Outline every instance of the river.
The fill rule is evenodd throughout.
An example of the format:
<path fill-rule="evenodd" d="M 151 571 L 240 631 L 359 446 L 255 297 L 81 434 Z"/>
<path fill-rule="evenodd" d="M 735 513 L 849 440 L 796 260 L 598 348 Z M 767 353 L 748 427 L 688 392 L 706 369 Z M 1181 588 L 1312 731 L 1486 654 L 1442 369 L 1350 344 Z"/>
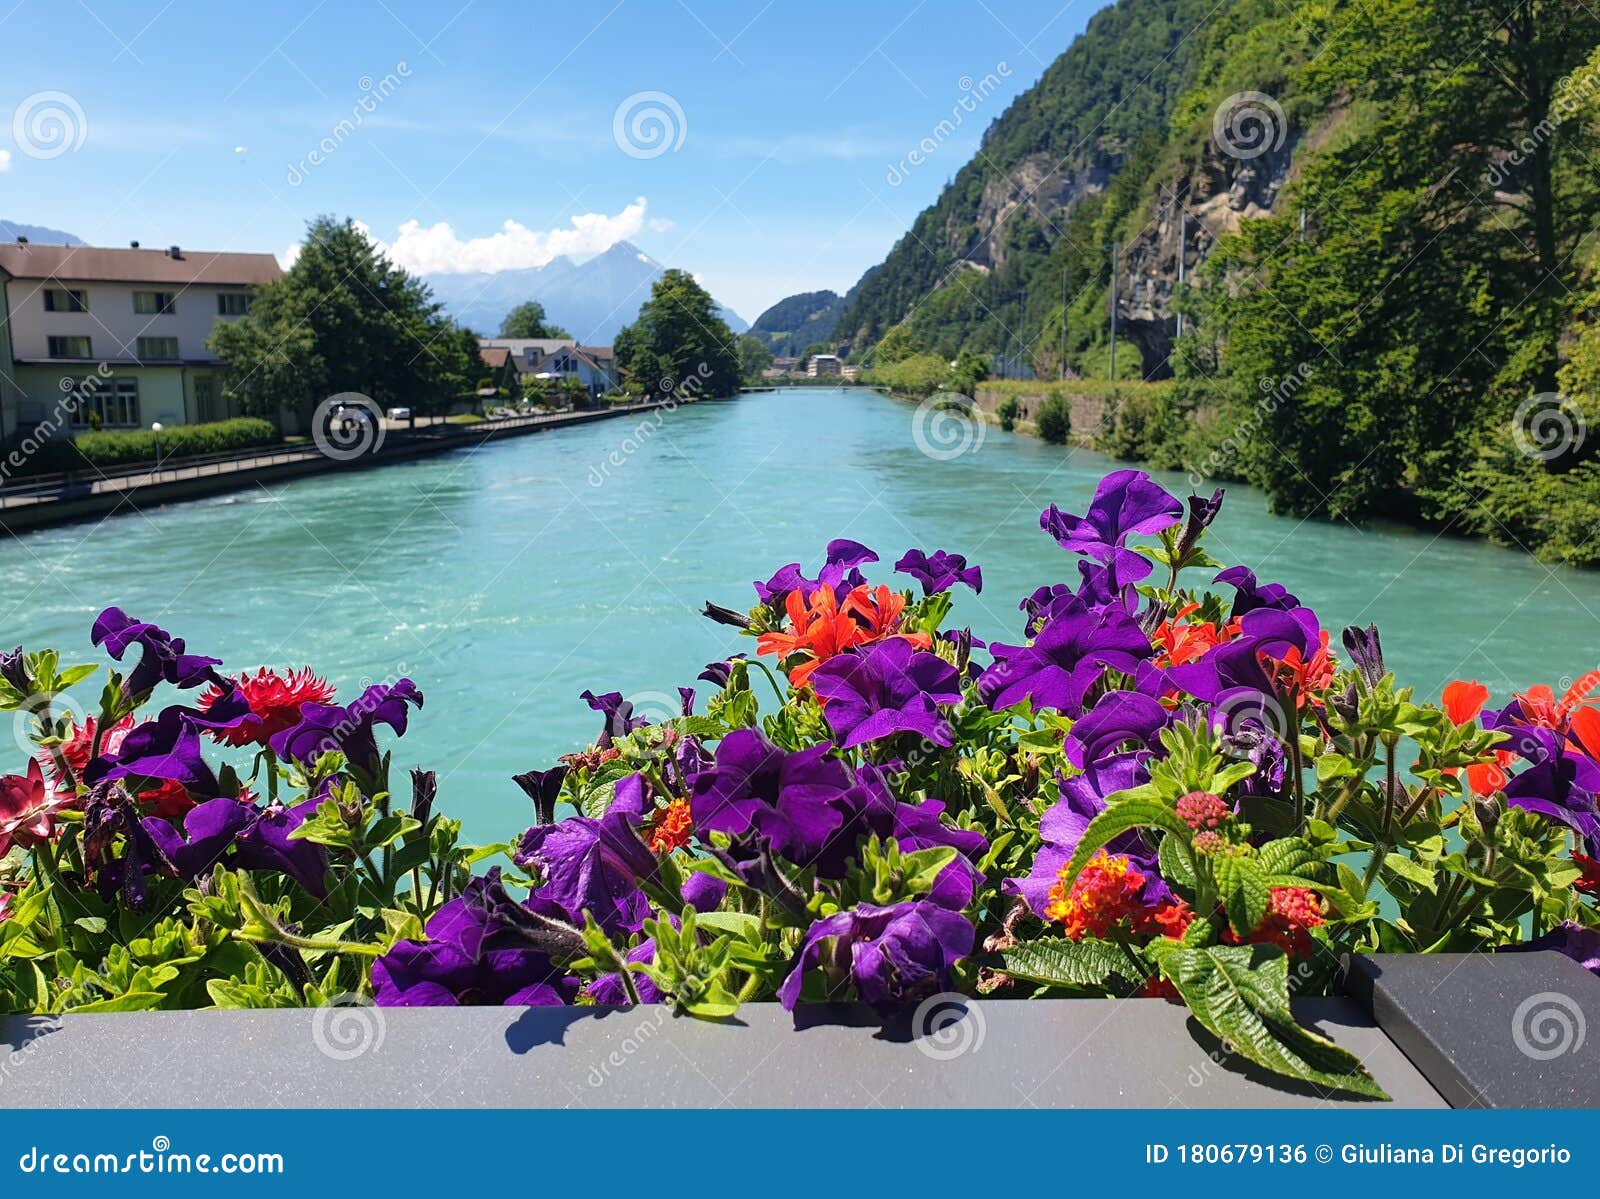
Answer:
<path fill-rule="evenodd" d="M 311 478 L 257 491 L 9 538 L 0 547 L 7 586 L 0 648 L 57 646 L 69 663 L 103 660 L 87 641 L 94 614 L 111 603 L 159 624 L 232 667 L 313 665 L 350 699 L 366 681 L 412 676 L 427 696 L 394 762 L 437 769 L 444 808 L 465 818 L 469 839 L 502 839 L 528 823 L 530 806 L 508 777 L 589 742 L 601 722 L 577 697 L 585 687 L 641 695 L 645 711 L 660 711 L 704 664 L 752 644 L 697 614 L 706 599 L 741 608 L 754 601 L 749 582 L 797 559 L 812 573 L 829 538 L 846 536 L 874 547 L 884 559 L 879 579 L 907 547 L 961 551 L 985 570 L 982 596 L 962 592 L 956 611 L 984 637 L 1019 638 L 1018 599 L 1038 584 L 1077 578 L 1071 559 L 1038 529 L 1038 512 L 1051 502 L 1080 513 L 1111 460 L 991 429 L 921 423 L 915 409 L 869 392 L 804 389 L 685 406 L 663 415 L 560 430 L 409 464 Z M 1549 568 L 1515 552 L 1412 530 L 1293 520 L 1269 514 L 1263 494 L 1234 486 L 1209 543 L 1214 556 L 1286 583 L 1333 628 L 1376 621 L 1392 668 L 1424 698 L 1455 677 L 1482 679 L 1499 698 L 1535 682 L 1559 683 L 1596 666 L 1600 575 Z M 1175 494 L 1188 492 L 1183 477 L 1156 475 Z"/>

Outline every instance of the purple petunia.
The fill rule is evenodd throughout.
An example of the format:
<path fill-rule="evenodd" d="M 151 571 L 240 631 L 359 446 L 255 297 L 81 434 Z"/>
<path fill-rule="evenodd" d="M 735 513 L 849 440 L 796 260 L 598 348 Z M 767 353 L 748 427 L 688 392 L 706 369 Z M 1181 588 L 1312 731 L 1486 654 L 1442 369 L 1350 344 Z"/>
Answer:
<path fill-rule="evenodd" d="M 1143 785 L 1148 781 L 1148 753 L 1126 753 L 1091 762 L 1083 772 L 1070 778 L 1058 778 L 1061 798 L 1046 811 L 1040 822 L 1041 845 L 1028 877 L 1004 879 L 1002 893 L 1021 896 L 1038 917 L 1046 918 L 1050 888 L 1057 882 L 1060 871 L 1068 863 L 1093 819 L 1106 809 L 1108 796 Z M 1171 901 L 1172 893 L 1158 872 L 1155 852 L 1136 830 L 1117 835 L 1105 848 L 1109 855 L 1126 855 L 1147 878 L 1141 897 L 1149 905 Z"/>
<path fill-rule="evenodd" d="M 952 744 L 952 731 L 937 706 L 959 703 L 962 695 L 956 668 L 933 653 L 914 650 L 906 640 L 895 638 L 875 644 L 860 653 L 840 654 L 823 663 L 811 676 L 812 685 L 823 706 L 824 715 L 845 749 L 902 733 L 911 733 L 942 747 Z"/>
<path fill-rule="evenodd" d="M 374 1000 L 378 1006 L 560 1005 L 574 999 L 578 985 L 545 953 L 535 948 L 517 931 L 522 923 L 514 903 L 500 883 L 498 870 L 491 870 L 488 876 L 473 879 L 459 897 L 448 902 L 430 917 L 425 928 L 427 942 L 401 941 L 375 962 L 372 969 Z"/>
<path fill-rule="evenodd" d="M 184 639 L 175 638 L 154 624 L 134 620 L 118 607 L 109 607 L 102 612 L 93 624 L 90 640 L 120 662 L 131 646 L 138 645 L 142 651 L 139 663 L 130 671 L 126 681 L 128 692 L 138 695 L 146 694 L 163 680 L 183 689 L 188 689 L 211 683 L 228 689 L 214 669 L 222 660 L 187 653 Z"/>
<path fill-rule="evenodd" d="M 1131 691 L 1109 691 L 1100 697 L 1093 708 L 1075 722 L 1065 740 L 1065 750 L 1069 761 L 1081 770 L 1090 762 L 1100 760 L 1129 742 L 1136 742 L 1141 748 L 1156 749 L 1158 733 L 1170 725 L 1172 716 L 1155 698 Z"/>
<path fill-rule="evenodd" d="M 813 969 L 821 970 L 826 997 L 836 997 L 850 984 L 862 1002 L 884 1009 L 913 1003 L 953 987 L 953 966 L 972 952 L 975 936 L 973 926 L 961 915 L 926 901 L 912 901 L 885 907 L 862 905 L 811 924 L 791 971 L 777 993 L 781 1003 L 791 1011 L 800 1000 L 806 974 Z"/>
<path fill-rule="evenodd" d="M 1274 583 L 1260 585 L 1254 572 L 1243 566 L 1237 566 L 1221 571 L 1213 581 L 1233 586 L 1236 590 L 1236 597 L 1231 613 L 1231 617 L 1240 617 L 1250 612 L 1263 608 L 1285 611 L 1300 607 L 1298 599 L 1287 591 L 1283 585 Z"/>
<path fill-rule="evenodd" d="M 925 596 L 947 591 L 958 583 L 968 586 L 976 593 L 982 593 L 982 569 L 975 566 L 969 568 L 965 556 L 937 549 L 930 555 L 921 550 L 913 549 L 906 552 L 894 565 L 894 571 L 908 575 L 920 583 Z"/>
<path fill-rule="evenodd" d="M 1152 534 L 1175 525 L 1184 513 L 1184 505 L 1139 470 L 1115 471 L 1101 480 L 1085 516 L 1063 513 L 1054 503 L 1041 514 L 1040 525 L 1063 548 L 1092 558 L 1109 568 L 1112 578 L 1120 583 L 1135 582 L 1147 576 L 1152 568 L 1149 560 L 1125 547 L 1129 536 Z"/>
<path fill-rule="evenodd" d="M 1600 976 L 1600 929 L 1588 928 L 1572 921 L 1565 921 L 1544 934 L 1525 943 L 1500 947 L 1499 952 L 1525 952 L 1554 951 L 1570 958 L 1592 973 Z"/>
<path fill-rule="evenodd" d="M 995 663 L 979 680 L 980 695 L 997 711 L 1029 699 L 1035 706 L 1055 708 L 1074 715 L 1081 711 L 1084 694 L 1098 681 L 1107 667 L 1131 674 L 1141 661 L 1153 655 L 1150 638 L 1122 607 L 1113 605 L 1102 608 L 1062 613 L 1049 621 L 1030 646 L 991 645 Z"/>
<path fill-rule="evenodd" d="M 301 707 L 300 722 L 270 738 L 270 747 L 279 757 L 311 764 L 322 754 L 335 751 L 342 752 L 352 765 L 370 773 L 376 771 L 383 761 L 373 732 L 376 724 L 385 724 L 398 735 L 403 735 L 407 729 L 408 706 L 423 707 L 423 694 L 410 679 L 401 679 L 394 684 L 375 684 L 348 706 L 307 703 Z"/>
<path fill-rule="evenodd" d="M 807 602 L 820 586 L 826 585 L 837 591 L 842 588 L 848 590 L 866 582 L 858 567 L 878 561 L 878 555 L 864 545 L 847 539 L 837 539 L 827 544 L 825 561 L 816 579 L 810 579 L 802 574 L 798 563 L 791 563 L 781 568 L 767 581 L 752 584 L 762 605 L 781 606 L 788 592 L 798 591 Z"/>
<path fill-rule="evenodd" d="M 525 832 L 513 858 L 520 867 L 539 873 L 543 881 L 532 893 L 568 914 L 573 923 L 581 923 L 586 911 L 609 933 L 636 932 L 650 912 L 639 883 L 655 878 L 660 864 L 639 833 L 642 822 L 653 806 L 644 779 L 637 773 L 618 782 L 613 802 L 601 818 L 575 816 L 559 822 L 532 827 Z"/>

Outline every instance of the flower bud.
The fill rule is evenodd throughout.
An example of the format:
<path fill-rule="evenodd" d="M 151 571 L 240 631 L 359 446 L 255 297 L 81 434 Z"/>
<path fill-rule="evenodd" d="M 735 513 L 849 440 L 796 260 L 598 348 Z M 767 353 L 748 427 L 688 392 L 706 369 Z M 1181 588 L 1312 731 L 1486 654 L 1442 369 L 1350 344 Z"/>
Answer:
<path fill-rule="evenodd" d="M 18 692 L 27 697 L 32 691 L 32 684 L 27 669 L 22 647 L 18 646 L 15 651 L 8 653 L 0 653 L 0 676 Z"/>

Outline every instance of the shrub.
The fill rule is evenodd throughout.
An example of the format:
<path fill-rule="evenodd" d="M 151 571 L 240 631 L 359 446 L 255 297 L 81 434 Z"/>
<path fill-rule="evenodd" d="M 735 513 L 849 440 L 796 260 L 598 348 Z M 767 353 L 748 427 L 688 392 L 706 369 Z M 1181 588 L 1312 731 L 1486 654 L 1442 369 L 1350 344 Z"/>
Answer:
<path fill-rule="evenodd" d="M 95 468 L 108 469 L 154 462 L 157 456 L 158 438 L 152 430 L 91 430 L 78 434 L 74 441 L 58 440 L 48 442 L 27 456 L 21 466 L 9 473 L 15 476 L 38 475 Z M 159 454 L 163 463 L 177 459 L 276 445 L 281 439 L 271 422 L 257 418 L 237 418 L 224 421 L 164 428 L 159 436 Z"/>
<path fill-rule="evenodd" d="M 1040 403 L 1035 420 L 1039 436 L 1049 444 L 1066 444 L 1071 431 L 1071 406 L 1066 397 L 1058 394 L 1051 394 Z"/>
<path fill-rule="evenodd" d="M 1013 431 L 1021 408 L 1020 403 L 1015 396 L 1007 396 L 997 408 L 997 415 L 1001 428 L 1007 431 Z"/>

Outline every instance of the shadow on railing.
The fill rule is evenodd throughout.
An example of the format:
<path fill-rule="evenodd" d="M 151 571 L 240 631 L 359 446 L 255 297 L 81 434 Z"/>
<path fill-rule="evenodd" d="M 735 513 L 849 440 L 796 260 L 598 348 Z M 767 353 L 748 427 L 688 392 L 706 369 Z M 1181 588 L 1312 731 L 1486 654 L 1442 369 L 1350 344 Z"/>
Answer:
<path fill-rule="evenodd" d="M 84 470 L 36 475 L 10 481 L 0 480 L 0 510 L 54 501 L 68 501 L 93 495 L 320 460 L 326 457 L 313 443 L 187 457 L 172 463 L 153 461 L 106 468 L 88 467 Z M 364 462 L 402 456 L 407 449 L 451 443 L 468 444 L 488 437 L 534 427 L 586 422 L 601 416 L 651 411 L 664 406 L 664 401 L 624 406 L 488 419 L 463 425 L 442 421 L 412 428 L 387 429 L 380 445 L 363 456 Z"/>

